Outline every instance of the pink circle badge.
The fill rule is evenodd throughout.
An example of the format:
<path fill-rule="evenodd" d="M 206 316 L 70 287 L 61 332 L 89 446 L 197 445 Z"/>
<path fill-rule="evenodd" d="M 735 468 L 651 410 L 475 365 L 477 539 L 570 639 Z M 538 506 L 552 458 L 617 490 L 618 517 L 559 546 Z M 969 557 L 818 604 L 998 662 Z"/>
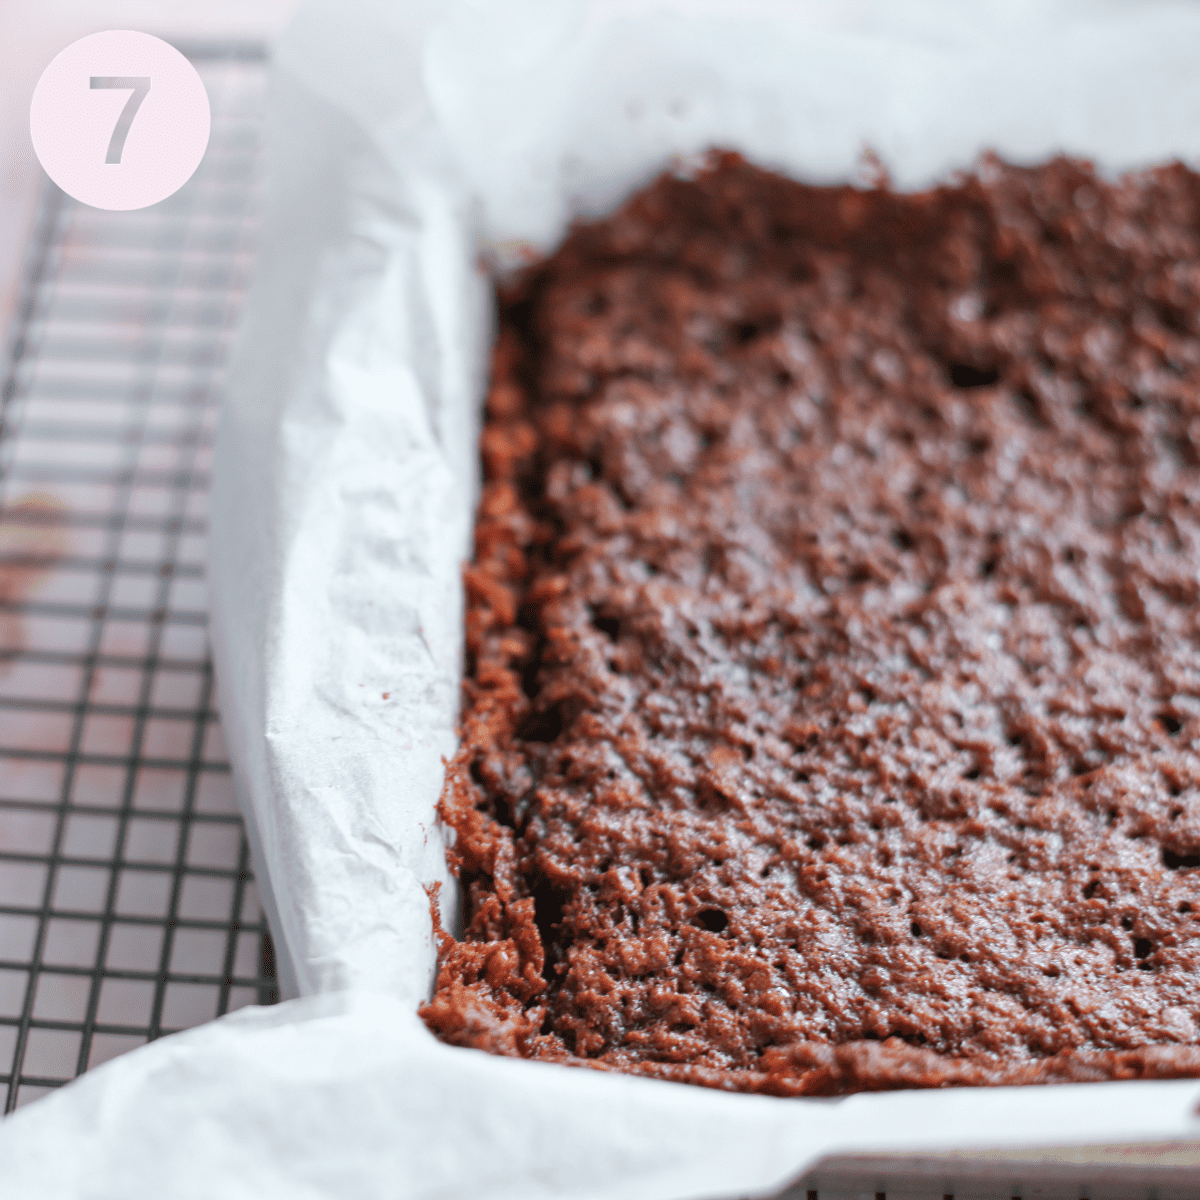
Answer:
<path fill-rule="evenodd" d="M 192 176 L 207 150 L 211 120 L 208 96 L 196 69 L 179 51 L 161 39 L 143 33 L 123 30 L 96 33 L 76 41 L 59 53 L 44 71 L 34 91 L 30 111 L 30 129 L 36 155 L 49 176 L 68 194 L 91 207 L 114 210 L 132 210 L 146 207 L 172 195 Z"/>

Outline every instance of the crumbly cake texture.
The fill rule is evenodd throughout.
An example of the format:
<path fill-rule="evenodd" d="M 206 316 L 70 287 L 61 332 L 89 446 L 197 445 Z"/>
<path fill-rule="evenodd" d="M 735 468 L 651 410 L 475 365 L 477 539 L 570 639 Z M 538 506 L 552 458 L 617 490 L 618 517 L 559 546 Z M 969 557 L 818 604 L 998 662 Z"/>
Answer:
<path fill-rule="evenodd" d="M 1061 158 L 1029 170 L 984 157 L 974 173 L 922 194 L 803 186 L 719 153 L 693 176 L 664 175 L 606 220 L 575 226 L 559 250 L 503 291 L 482 442 L 484 485 L 467 588 L 463 740 L 441 803 L 467 905 L 461 941 L 443 934 L 438 982 L 423 1019 L 444 1041 L 506 1054 L 776 1095 L 829 1094 L 876 1088 L 1200 1076 L 1200 177 L 1178 164 L 1106 182 L 1086 163 Z"/>

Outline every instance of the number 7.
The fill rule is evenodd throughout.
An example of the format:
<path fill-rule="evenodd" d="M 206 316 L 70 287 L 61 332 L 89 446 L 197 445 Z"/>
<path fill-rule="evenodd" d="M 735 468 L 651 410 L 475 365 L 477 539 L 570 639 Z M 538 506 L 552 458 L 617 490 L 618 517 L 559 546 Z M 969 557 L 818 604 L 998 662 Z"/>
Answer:
<path fill-rule="evenodd" d="M 127 100 L 113 129 L 105 160 L 105 164 L 120 164 L 127 135 L 137 112 L 151 86 L 151 77 L 100 77 L 94 76 L 90 78 L 90 89 L 132 89 L 131 95 Z"/>

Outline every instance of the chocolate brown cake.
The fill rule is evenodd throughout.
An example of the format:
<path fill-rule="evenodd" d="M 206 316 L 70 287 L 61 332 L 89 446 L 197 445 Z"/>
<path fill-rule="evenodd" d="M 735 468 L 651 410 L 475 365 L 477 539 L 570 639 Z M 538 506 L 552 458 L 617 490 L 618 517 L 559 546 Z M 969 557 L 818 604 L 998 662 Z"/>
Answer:
<path fill-rule="evenodd" d="M 575 227 L 559 250 L 503 292 L 482 447 L 485 483 L 468 586 L 462 744 L 442 804 L 467 905 L 461 942 L 443 935 L 440 976 L 424 1019 L 443 1040 L 496 1052 L 786 1096 L 893 1087 L 1200 1075 L 1200 175 L 1176 164 L 1106 183 L 1087 163 L 1062 159 L 1028 170 L 985 157 L 975 173 L 925 193 L 803 186 L 723 154 L 692 178 L 666 174 L 606 220 Z"/>

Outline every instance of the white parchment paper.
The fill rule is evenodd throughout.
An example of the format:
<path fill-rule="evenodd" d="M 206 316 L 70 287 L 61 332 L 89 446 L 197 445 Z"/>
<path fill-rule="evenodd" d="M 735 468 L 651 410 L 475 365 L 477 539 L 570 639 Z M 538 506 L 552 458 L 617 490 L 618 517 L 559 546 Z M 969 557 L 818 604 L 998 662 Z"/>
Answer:
<path fill-rule="evenodd" d="M 1200 151 L 1200 6 L 1184 1 L 1014 0 L 582 2 L 566 0 L 308 0 L 277 53 L 269 143 L 271 174 L 258 276 L 245 318 L 219 445 L 211 549 L 214 636 L 223 718 L 280 963 L 288 1003 L 234 1015 L 119 1058 L 0 1124 L 0 1193 L 6 1197 L 517 1197 L 673 1198 L 769 1195 L 825 1153 L 1199 1139 L 1200 1081 L 866 1095 L 831 1101 L 772 1100 L 493 1057 L 437 1044 L 413 1015 L 434 969 L 426 885 L 449 882 L 434 810 L 455 736 L 461 626 L 460 566 L 467 553 L 475 492 L 477 413 L 490 330 L 490 284 L 480 262 L 507 264 L 554 244 L 573 215 L 598 213 L 673 160 L 719 143 L 812 182 L 853 177 L 865 145 L 881 155 L 899 186 L 918 186 L 970 163 L 985 146 L 1028 162 L 1068 149 L 1116 170 Z M 453 887 L 443 887 L 445 920 L 453 921 Z"/>

